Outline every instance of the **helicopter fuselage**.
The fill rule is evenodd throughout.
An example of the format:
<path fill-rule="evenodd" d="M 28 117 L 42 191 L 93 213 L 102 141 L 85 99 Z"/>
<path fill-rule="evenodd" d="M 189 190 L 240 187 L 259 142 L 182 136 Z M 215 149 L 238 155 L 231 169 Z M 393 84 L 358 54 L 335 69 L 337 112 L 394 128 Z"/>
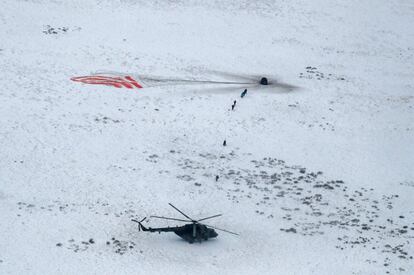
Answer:
<path fill-rule="evenodd" d="M 149 227 L 147 228 L 140 224 L 142 231 L 157 232 L 173 232 L 180 237 L 190 243 L 198 241 L 199 242 L 206 241 L 211 238 L 214 238 L 218 236 L 217 232 L 213 229 L 207 227 L 207 226 L 200 224 L 195 224 L 192 223 L 181 226 L 171 227 L 153 228 Z"/>

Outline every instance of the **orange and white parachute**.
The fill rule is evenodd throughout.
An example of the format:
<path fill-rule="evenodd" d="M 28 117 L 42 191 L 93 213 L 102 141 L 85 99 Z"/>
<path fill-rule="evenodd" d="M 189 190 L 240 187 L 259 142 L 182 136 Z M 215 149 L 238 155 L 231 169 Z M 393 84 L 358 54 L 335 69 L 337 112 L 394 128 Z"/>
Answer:
<path fill-rule="evenodd" d="M 188 79 L 184 79 L 165 77 L 154 76 L 136 75 L 125 74 L 113 72 L 99 72 L 86 76 L 72 77 L 71 80 L 77 82 L 85 83 L 86 84 L 103 85 L 110 86 L 118 88 L 137 89 L 141 89 L 147 87 L 174 85 L 199 84 L 231 84 L 235 85 L 246 84 L 254 84 L 254 82 L 240 82 L 218 81 L 204 80 Z"/>
<path fill-rule="evenodd" d="M 268 82 L 267 77 L 253 77 L 239 76 L 227 73 L 221 73 L 221 75 L 230 78 L 239 78 L 238 81 L 212 80 L 188 79 L 155 76 L 137 75 L 125 74 L 114 72 L 97 72 L 87 76 L 72 77 L 71 80 L 77 82 L 88 84 L 112 86 L 117 88 L 138 89 L 149 87 L 177 85 L 202 84 L 212 85 L 221 84 L 251 86 L 264 86 L 281 88 L 287 90 L 292 90 L 297 88 L 296 86 L 276 81 Z"/>
<path fill-rule="evenodd" d="M 77 82 L 88 84 L 103 85 L 110 86 L 118 88 L 124 88 L 133 89 L 135 88 L 140 89 L 144 87 L 143 85 L 131 76 L 127 75 L 123 76 L 112 74 L 95 74 L 88 76 L 72 77 L 71 80 Z"/>

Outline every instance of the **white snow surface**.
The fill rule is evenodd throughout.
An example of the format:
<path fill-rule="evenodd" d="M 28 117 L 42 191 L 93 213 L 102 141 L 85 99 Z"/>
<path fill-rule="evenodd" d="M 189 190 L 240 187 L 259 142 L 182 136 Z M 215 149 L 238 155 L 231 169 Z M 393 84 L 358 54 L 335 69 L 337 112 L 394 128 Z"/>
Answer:
<path fill-rule="evenodd" d="M 349 1 L 331 0 L 252 1 L 244 0 L 209 1 L 57 0 L 1 0 L 0 8 L 0 274 L 387 274 L 414 274 L 414 145 L 414 3 L 406 0 Z M 137 76 L 142 75 L 211 80 L 233 80 L 226 73 L 263 76 L 299 87 L 291 91 L 280 88 L 249 87 L 247 97 L 239 98 L 244 86 L 233 88 L 222 85 L 170 85 L 133 90 L 71 82 L 70 77 L 88 75 L 98 71 L 113 71 Z M 207 223 L 241 234 L 235 236 L 219 231 L 218 239 L 189 245 L 172 233 L 154 234 L 139 231 L 131 219 L 154 215 L 182 218 L 167 202 L 172 203 L 192 217 L 199 218 L 220 213 L 224 215 Z M 147 226 L 176 226 L 176 222 L 148 219 Z M 234 99 L 237 103 L 235 110 L 230 111 Z"/>

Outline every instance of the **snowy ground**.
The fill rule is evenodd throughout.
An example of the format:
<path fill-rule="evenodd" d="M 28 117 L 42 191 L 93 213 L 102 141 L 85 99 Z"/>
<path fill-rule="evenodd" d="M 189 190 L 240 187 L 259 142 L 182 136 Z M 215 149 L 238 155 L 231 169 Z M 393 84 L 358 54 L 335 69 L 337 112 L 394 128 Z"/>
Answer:
<path fill-rule="evenodd" d="M 409 1 L 299 1 L 149 1 L 117 0 L 31 1 L 3 0 L 0 4 L 0 256 L 1 274 L 202 274 L 412 274 L 414 270 L 414 168 L 414 22 L 414 5 Z M 79 84 L 69 79 L 102 70 L 170 77 L 209 79 L 225 79 L 217 72 L 276 75 L 280 81 L 301 87 L 293 91 L 257 88 L 249 90 L 246 98 L 239 98 L 244 86 L 233 90 L 217 86 L 171 86 L 134 90 Z M 194 218 L 223 213 L 223 217 L 209 222 L 241 234 L 237 237 L 222 232 L 214 241 L 190 245 L 173 234 L 151 234 L 139 231 L 131 219 L 152 215 L 179 216 L 167 203 L 171 202 Z M 150 219 L 147 226 L 176 225 L 172 222 Z M 234 99 L 237 103 L 235 110 L 230 110 Z M 226 138 L 228 146 L 221 145 Z"/>

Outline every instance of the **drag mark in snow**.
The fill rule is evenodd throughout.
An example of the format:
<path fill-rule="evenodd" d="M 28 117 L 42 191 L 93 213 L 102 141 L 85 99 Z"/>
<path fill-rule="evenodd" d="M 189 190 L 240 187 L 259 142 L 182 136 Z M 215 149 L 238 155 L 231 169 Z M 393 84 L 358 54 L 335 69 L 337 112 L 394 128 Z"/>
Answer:
<path fill-rule="evenodd" d="M 112 86 L 118 88 L 124 88 L 133 89 L 134 87 L 139 89 L 144 87 L 135 80 L 130 76 L 121 77 L 117 76 L 115 77 L 111 76 L 99 75 L 95 75 L 91 76 L 72 77 L 71 80 L 77 82 L 81 82 L 87 84 L 92 84 L 101 85 Z"/>

